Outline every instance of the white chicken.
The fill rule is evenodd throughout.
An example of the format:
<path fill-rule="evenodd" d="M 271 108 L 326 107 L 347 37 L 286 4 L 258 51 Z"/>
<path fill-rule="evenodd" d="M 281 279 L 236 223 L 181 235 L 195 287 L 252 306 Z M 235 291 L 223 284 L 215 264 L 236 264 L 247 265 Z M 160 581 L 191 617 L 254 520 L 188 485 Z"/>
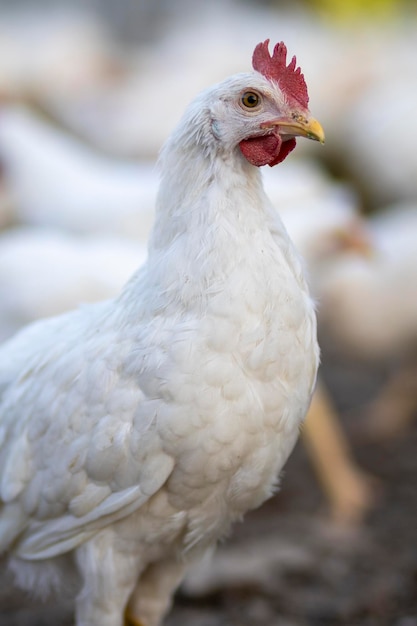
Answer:
<path fill-rule="evenodd" d="M 146 247 L 138 243 L 113 237 L 78 237 L 58 230 L 34 229 L 25 227 L 8 230 L 0 234 L 0 341 L 8 338 L 23 326 L 37 319 L 62 313 L 82 303 L 96 301 L 114 296 L 136 268 L 146 260 Z"/>
<path fill-rule="evenodd" d="M 366 257 L 351 252 L 341 255 L 315 276 L 315 290 L 320 300 L 320 315 L 321 335 L 327 351 L 373 364 L 383 365 L 391 370 L 382 390 L 366 408 L 365 415 L 367 422 L 365 428 L 372 437 L 390 437 L 401 432 L 414 417 L 417 403 L 416 385 L 417 323 L 417 252 L 415 242 L 415 235 L 417 224 L 417 212 L 415 204 L 393 206 L 368 219 L 366 223 L 369 238 L 373 243 L 373 255 Z"/>
<path fill-rule="evenodd" d="M 359 77 L 362 73 L 362 82 L 355 87 L 351 78 L 347 77 L 348 84 L 352 82 L 351 97 L 345 100 L 345 108 L 338 111 L 337 120 L 341 121 L 336 132 L 339 149 L 339 156 L 343 161 L 346 172 L 362 186 L 375 206 L 381 206 L 400 201 L 414 201 L 417 197 L 417 161 L 414 141 L 417 131 L 417 122 L 414 113 L 417 106 L 417 79 L 414 62 L 417 52 L 417 34 L 415 20 L 397 24 L 389 23 L 389 27 L 375 32 L 370 31 L 358 38 L 357 52 L 362 60 L 353 64 L 348 71 L 351 77 L 358 76 L 358 66 L 362 64 Z M 407 120 L 406 132 L 399 132 L 397 120 Z"/>
<path fill-rule="evenodd" d="M 16 220 L 30 224 L 61 228 L 78 233 L 93 233 L 120 234 L 146 241 L 154 219 L 154 209 L 158 180 L 153 162 L 115 159 L 97 154 L 79 141 L 44 122 L 27 107 L 8 104 L 1 107 L 0 124 L 0 160 L 3 166 L 7 185 L 14 202 Z"/>
<path fill-rule="evenodd" d="M 285 44 L 277 44 L 271 57 L 267 41 L 255 47 L 252 72 L 235 75 L 200 94 L 189 107 L 161 154 L 162 177 L 147 261 L 116 298 L 30 325 L 1 347 L 0 354 L 0 495 L 0 544 L 20 587 L 42 594 L 65 585 L 74 574 L 79 582 L 75 602 L 76 626 L 121 626 L 125 609 L 130 623 L 158 626 L 189 561 L 214 544 L 245 511 L 261 504 L 276 488 L 279 473 L 295 443 L 313 391 L 318 363 L 315 313 L 303 274 L 303 264 L 263 190 L 258 166 L 279 164 L 294 147 L 296 135 L 324 141 L 322 127 L 309 115 L 306 83 L 294 59 L 287 65 Z"/>
<path fill-rule="evenodd" d="M 83 93 L 105 82 L 118 66 L 112 50 L 112 44 L 103 25 L 98 20 L 85 6 L 81 10 L 75 6 L 58 4 L 48 7 L 21 6 L 18 2 L 2 7 L 2 18 L 0 24 L 0 88 L 2 94 L 45 98 L 55 96 L 64 100 L 77 92 Z"/>
<path fill-rule="evenodd" d="M 323 328 L 323 339 L 330 350 L 364 361 L 377 362 L 397 359 L 406 354 L 415 353 L 417 344 L 417 251 L 415 243 L 415 235 L 417 223 L 417 211 L 408 205 L 404 206 L 395 205 L 392 209 L 381 212 L 363 223 L 373 247 L 372 254 L 367 256 L 359 255 L 351 250 L 341 254 L 314 276 L 314 288 L 320 300 L 320 323 Z"/>

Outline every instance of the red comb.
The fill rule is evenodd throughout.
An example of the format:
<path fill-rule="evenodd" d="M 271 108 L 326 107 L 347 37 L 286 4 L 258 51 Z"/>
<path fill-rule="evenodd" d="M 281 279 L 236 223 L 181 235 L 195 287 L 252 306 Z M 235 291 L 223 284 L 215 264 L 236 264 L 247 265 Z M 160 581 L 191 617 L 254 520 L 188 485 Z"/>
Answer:
<path fill-rule="evenodd" d="M 267 78 L 276 81 L 280 88 L 285 94 L 289 100 L 292 100 L 303 107 L 307 108 L 309 99 L 305 80 L 300 68 L 296 66 L 296 59 L 295 55 L 287 67 L 286 63 L 287 49 L 283 42 L 276 44 L 271 57 L 268 49 L 269 39 L 257 45 L 254 51 L 252 61 L 253 68 Z"/>

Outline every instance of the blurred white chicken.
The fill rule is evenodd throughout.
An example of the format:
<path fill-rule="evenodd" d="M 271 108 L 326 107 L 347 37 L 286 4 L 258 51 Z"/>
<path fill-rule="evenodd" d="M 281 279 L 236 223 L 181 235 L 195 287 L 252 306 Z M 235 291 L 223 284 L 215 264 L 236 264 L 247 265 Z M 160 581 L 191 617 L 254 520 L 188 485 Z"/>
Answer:
<path fill-rule="evenodd" d="M 78 237 L 58 231 L 40 229 L 20 228 L 0 234 L 0 340 L 8 338 L 22 326 L 39 318 L 60 314 L 85 302 L 92 302 L 114 296 L 138 266 L 143 264 L 146 258 L 146 248 L 138 243 L 109 237 Z"/>
<path fill-rule="evenodd" d="M 274 206 L 279 206 L 283 221 L 291 237 L 307 262 L 309 274 L 314 278 L 316 273 L 320 273 L 322 265 L 332 261 L 339 252 L 346 249 L 364 250 L 369 244 L 368 238 L 359 210 L 356 196 L 352 189 L 345 185 L 335 183 L 318 164 L 307 158 L 292 162 L 284 163 L 280 172 L 266 169 L 263 174 L 265 188 Z"/>
<path fill-rule="evenodd" d="M 394 376 L 367 410 L 374 432 L 389 435 L 402 428 L 415 413 L 417 398 L 415 387 L 417 344 L 417 249 L 415 243 L 415 234 L 417 226 L 417 207 L 410 205 L 400 206 L 396 205 L 368 219 L 367 224 L 370 239 L 373 243 L 373 253 L 368 257 L 351 252 L 340 255 L 319 274 L 315 276 L 314 289 L 320 300 L 320 324 L 322 339 L 328 350 L 370 363 L 390 365 L 396 364 Z"/>
<path fill-rule="evenodd" d="M 0 24 L 0 93 L 14 96 L 47 98 L 48 94 L 64 99 L 72 94 L 88 91 L 106 81 L 117 67 L 116 57 L 112 52 L 111 42 L 102 24 L 84 7 L 82 12 L 75 7 L 51 6 L 46 10 L 29 6 L 20 7 L 18 2 L 2 8 L 2 18 Z"/>
<path fill-rule="evenodd" d="M 331 46 L 333 62 L 334 71 L 328 71 L 328 66 L 321 64 L 323 75 L 316 78 L 316 83 L 322 86 L 318 111 L 330 129 L 329 134 L 332 138 L 327 155 L 336 163 L 339 170 L 361 187 L 373 207 L 378 207 L 394 202 L 417 199 L 417 160 L 414 142 L 417 131 L 417 122 L 414 113 L 417 106 L 417 79 L 414 60 L 417 54 L 417 32 L 415 20 L 400 20 L 387 23 L 385 27 L 364 22 L 361 28 L 356 22 L 354 32 L 348 28 L 334 31 L 334 36 L 339 38 L 339 43 Z M 350 45 L 354 36 L 355 46 Z"/>
<path fill-rule="evenodd" d="M 70 563 L 81 578 L 76 603 L 76 626 L 121 626 L 126 606 L 131 623 L 157 626 L 170 605 L 172 594 L 184 574 L 187 557 L 200 554 L 227 531 L 232 522 L 273 494 L 279 472 L 293 448 L 312 394 L 318 363 L 315 314 L 303 275 L 303 267 L 281 221 L 264 193 L 257 166 L 281 162 L 295 146 L 295 135 L 323 141 L 323 130 L 309 115 L 306 84 L 293 59 L 287 67 L 285 45 L 277 45 L 271 58 L 267 42 L 257 45 L 253 57 L 254 72 L 236 75 L 200 94 L 188 109 L 161 154 L 162 179 L 147 262 L 116 298 L 28 326 L 0 349 L 1 425 L 0 472 L 1 513 L 0 522 L 1 549 L 7 553 L 18 585 L 40 594 L 64 584 Z"/>
<path fill-rule="evenodd" d="M 153 163 L 119 160 L 97 154 L 72 137 L 68 136 L 44 122 L 25 107 L 5 105 L 0 110 L 0 160 L 4 168 L 4 174 L 14 201 L 17 220 L 31 224 L 52 226 L 79 233 L 104 233 L 112 235 L 116 233 L 146 241 L 153 222 L 158 179 Z"/>
<path fill-rule="evenodd" d="M 417 211 L 412 211 L 407 207 L 403 212 L 396 206 L 391 210 L 368 219 L 369 240 L 373 242 L 373 253 L 367 257 L 350 252 L 339 256 L 332 264 L 328 264 L 315 279 L 315 291 L 320 298 L 321 322 L 325 339 L 337 350 L 342 350 L 345 354 L 366 360 L 378 360 L 395 357 L 417 348 L 417 249 L 415 245 L 415 226 L 417 222 Z"/>

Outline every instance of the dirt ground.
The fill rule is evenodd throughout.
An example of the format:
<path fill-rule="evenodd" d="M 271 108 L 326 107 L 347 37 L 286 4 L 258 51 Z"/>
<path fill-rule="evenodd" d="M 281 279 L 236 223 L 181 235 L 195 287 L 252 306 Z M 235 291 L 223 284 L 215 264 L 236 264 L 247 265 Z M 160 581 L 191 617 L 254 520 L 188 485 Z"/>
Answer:
<path fill-rule="evenodd" d="M 219 548 L 212 560 L 196 569 L 176 597 L 174 608 L 165 623 L 170 626 L 417 626 L 417 418 L 406 435 L 383 444 L 366 442 L 355 434 L 355 409 L 370 397 L 381 381 L 382 375 L 356 366 L 348 367 L 333 363 L 324 369 L 324 376 L 334 399 L 344 415 L 343 423 L 354 446 L 355 457 L 363 468 L 379 481 L 379 500 L 361 527 L 355 530 L 335 527 L 328 519 L 325 499 L 313 473 L 303 445 L 299 443 L 287 465 L 280 492 L 260 509 L 249 514 L 243 524 L 236 526 L 230 539 Z M 18 611 L 0 613 L 0 626 L 68 626 L 73 622 L 68 611 L 50 604 L 39 611 L 22 604 Z"/>

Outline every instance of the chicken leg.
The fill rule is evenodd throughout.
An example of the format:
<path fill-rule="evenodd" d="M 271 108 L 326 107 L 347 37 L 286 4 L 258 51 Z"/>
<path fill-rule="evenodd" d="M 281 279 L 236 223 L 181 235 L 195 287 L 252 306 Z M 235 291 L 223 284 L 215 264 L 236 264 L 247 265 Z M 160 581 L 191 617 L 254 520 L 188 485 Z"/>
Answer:
<path fill-rule="evenodd" d="M 336 521 L 347 524 L 358 523 L 372 506 L 374 498 L 371 479 L 356 464 L 352 456 L 348 442 L 340 426 L 336 412 L 323 383 L 319 381 L 308 413 L 302 433 L 304 443 L 309 453 L 319 480 L 330 502 L 332 516 Z"/>
<path fill-rule="evenodd" d="M 123 609 L 127 604 L 140 574 L 140 562 L 136 555 L 120 549 L 117 543 L 117 533 L 114 533 L 112 528 L 105 528 L 77 548 L 76 557 L 77 566 L 83 580 L 83 587 L 77 597 L 76 602 L 76 624 L 98 624 L 102 626 L 122 626 L 124 621 L 123 614 Z M 134 626 L 139 626 L 137 621 Z"/>
<path fill-rule="evenodd" d="M 417 410 L 417 362 L 400 366 L 398 371 L 394 373 L 373 401 L 364 408 L 365 417 L 364 426 L 360 434 L 371 440 L 386 441 L 402 435 L 415 417 Z"/>
<path fill-rule="evenodd" d="M 131 596 L 128 605 L 125 615 L 125 626 L 159 626 L 163 618 L 171 606 L 173 594 L 180 583 L 184 575 L 186 566 L 184 563 L 168 559 L 150 565 L 141 576 L 138 583 Z"/>
<path fill-rule="evenodd" d="M 131 615 L 130 610 L 126 609 L 124 617 L 124 626 L 146 626 L 142 621 Z"/>

